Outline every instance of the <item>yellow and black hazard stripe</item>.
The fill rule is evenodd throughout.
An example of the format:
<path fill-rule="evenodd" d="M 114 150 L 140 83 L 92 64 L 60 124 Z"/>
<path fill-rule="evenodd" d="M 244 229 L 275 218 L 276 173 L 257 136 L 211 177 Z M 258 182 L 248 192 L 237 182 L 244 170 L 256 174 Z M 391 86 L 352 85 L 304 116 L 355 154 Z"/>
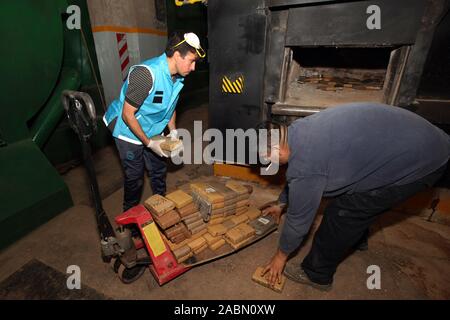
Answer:
<path fill-rule="evenodd" d="M 235 81 L 231 81 L 226 75 L 222 79 L 222 91 L 226 93 L 241 94 L 244 90 L 244 80 L 243 76 L 239 76 Z"/>

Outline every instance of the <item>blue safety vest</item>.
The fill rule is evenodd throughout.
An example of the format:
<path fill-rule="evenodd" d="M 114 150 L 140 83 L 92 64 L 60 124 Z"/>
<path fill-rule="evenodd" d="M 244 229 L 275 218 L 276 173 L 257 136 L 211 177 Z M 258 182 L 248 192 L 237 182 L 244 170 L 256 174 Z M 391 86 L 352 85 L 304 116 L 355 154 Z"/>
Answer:
<path fill-rule="evenodd" d="M 162 55 L 145 61 L 138 65 L 132 66 L 129 71 L 127 79 L 122 87 L 119 99 L 114 100 L 109 106 L 103 119 L 107 127 L 113 120 L 117 119 L 113 132 L 113 137 L 135 144 L 143 144 L 133 133 L 123 120 L 122 116 L 122 112 L 129 81 L 129 75 L 133 68 L 137 66 L 144 66 L 150 71 L 153 81 L 153 85 L 148 96 L 135 114 L 136 118 L 147 137 L 158 135 L 164 130 L 173 115 L 183 85 L 184 77 L 178 77 L 174 82 L 170 73 L 167 61 L 167 57 L 164 52 Z"/>

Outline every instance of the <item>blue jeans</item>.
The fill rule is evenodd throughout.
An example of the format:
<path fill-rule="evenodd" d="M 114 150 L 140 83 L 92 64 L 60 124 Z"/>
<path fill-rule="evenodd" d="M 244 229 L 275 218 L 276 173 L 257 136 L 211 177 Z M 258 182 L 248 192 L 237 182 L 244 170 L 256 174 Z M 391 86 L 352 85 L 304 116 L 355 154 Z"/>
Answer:
<path fill-rule="evenodd" d="M 165 195 L 166 191 L 166 178 L 167 168 L 166 159 L 157 155 L 148 148 L 142 145 L 136 145 L 116 138 L 114 139 L 118 150 L 125 176 L 124 183 L 124 191 L 123 210 L 125 211 L 139 204 L 142 193 L 143 187 L 144 170 L 147 169 L 148 174 L 150 181 L 153 194 Z"/>

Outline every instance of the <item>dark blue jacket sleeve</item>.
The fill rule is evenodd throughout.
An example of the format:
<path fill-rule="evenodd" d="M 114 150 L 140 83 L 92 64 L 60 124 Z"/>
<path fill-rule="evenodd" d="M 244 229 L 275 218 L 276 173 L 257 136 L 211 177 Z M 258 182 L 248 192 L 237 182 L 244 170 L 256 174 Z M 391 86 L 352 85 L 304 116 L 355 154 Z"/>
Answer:
<path fill-rule="evenodd" d="M 312 175 L 312 176 L 297 178 L 291 180 L 288 185 L 289 195 L 289 203 L 286 217 L 279 243 L 279 248 L 283 253 L 288 254 L 292 253 L 301 243 L 303 239 L 307 234 L 314 219 L 322 197 L 326 184 L 326 176 L 318 175 Z"/>

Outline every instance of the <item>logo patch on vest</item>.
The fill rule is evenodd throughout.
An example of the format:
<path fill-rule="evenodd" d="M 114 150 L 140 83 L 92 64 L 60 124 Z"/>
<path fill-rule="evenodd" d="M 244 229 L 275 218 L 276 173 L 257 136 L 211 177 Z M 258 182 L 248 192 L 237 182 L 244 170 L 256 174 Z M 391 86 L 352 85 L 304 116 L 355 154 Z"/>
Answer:
<path fill-rule="evenodd" d="M 158 103 L 158 104 L 162 103 L 163 99 L 163 91 L 157 91 L 156 90 L 155 95 L 153 99 L 153 103 Z"/>

